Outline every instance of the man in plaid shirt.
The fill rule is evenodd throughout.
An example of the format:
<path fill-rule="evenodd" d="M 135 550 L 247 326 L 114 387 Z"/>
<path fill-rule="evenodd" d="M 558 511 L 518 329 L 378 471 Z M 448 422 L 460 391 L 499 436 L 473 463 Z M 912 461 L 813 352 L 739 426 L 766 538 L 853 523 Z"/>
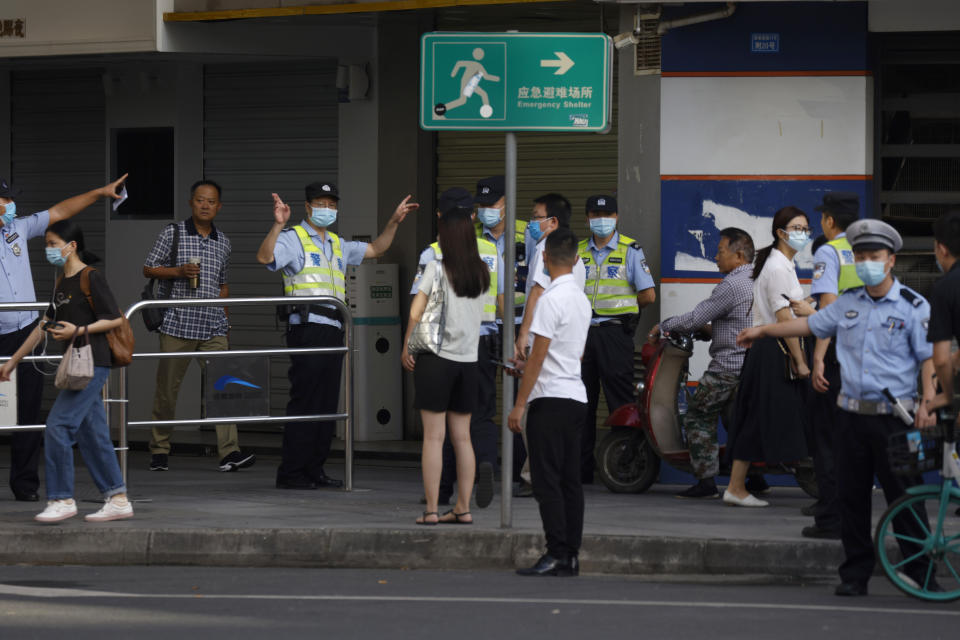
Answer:
<path fill-rule="evenodd" d="M 711 361 L 700 381 L 684 418 L 684 426 L 694 474 L 699 481 L 694 485 L 677 495 L 682 498 L 714 498 L 720 496 L 714 480 L 719 471 L 719 449 L 717 437 L 718 418 L 724 409 L 732 400 L 737 389 L 746 350 L 736 345 L 736 338 L 740 331 L 752 325 L 751 311 L 753 296 L 752 264 L 754 257 L 754 244 L 748 233 L 735 227 L 722 229 L 716 256 L 719 271 L 725 275 L 723 281 L 715 287 L 709 298 L 699 303 L 692 312 L 665 319 L 651 331 L 649 338 L 655 339 L 661 330 L 690 333 L 703 330 L 712 336 L 710 349 Z"/>
<path fill-rule="evenodd" d="M 161 232 L 145 262 L 143 272 L 146 277 L 163 280 L 160 295 L 172 299 L 229 297 L 228 277 L 231 243 L 224 233 L 213 225 L 213 221 L 222 206 L 220 185 L 210 180 L 200 180 L 191 187 L 191 218 L 177 223 L 178 229 L 177 265 L 170 266 L 174 234 L 172 225 L 167 225 Z M 230 325 L 225 307 L 197 307 L 166 308 L 160 332 L 159 349 L 165 352 L 227 350 Z M 171 420 L 174 416 L 179 390 L 190 359 L 161 359 L 158 364 L 153 420 Z M 217 424 L 216 429 L 221 471 L 227 472 L 254 465 L 255 455 L 240 452 L 236 424 Z M 167 470 L 172 426 L 155 426 L 150 444 L 151 458 L 150 471 Z"/>

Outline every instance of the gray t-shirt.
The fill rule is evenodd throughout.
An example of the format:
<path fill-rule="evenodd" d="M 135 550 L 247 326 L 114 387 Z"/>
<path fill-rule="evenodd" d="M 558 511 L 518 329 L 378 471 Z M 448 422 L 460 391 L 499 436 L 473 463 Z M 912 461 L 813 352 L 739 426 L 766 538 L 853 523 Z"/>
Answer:
<path fill-rule="evenodd" d="M 446 318 L 443 341 L 439 356 L 446 359 L 459 362 L 476 362 L 478 357 L 478 348 L 483 302 L 483 295 L 473 298 L 459 297 L 453 292 L 448 276 L 444 280 L 444 292 L 446 308 Z M 431 291 L 437 274 L 437 270 L 443 263 L 439 261 L 431 261 L 425 268 L 419 283 L 419 290 L 425 293 Z"/>

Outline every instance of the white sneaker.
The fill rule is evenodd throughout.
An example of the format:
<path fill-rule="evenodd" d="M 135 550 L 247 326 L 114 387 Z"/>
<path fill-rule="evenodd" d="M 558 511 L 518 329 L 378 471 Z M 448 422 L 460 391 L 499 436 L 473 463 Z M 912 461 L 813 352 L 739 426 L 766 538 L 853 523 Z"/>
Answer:
<path fill-rule="evenodd" d="M 129 500 L 125 497 L 112 496 L 99 511 L 86 515 L 85 520 L 89 522 L 105 522 L 115 520 L 131 518 L 133 515 L 133 507 Z"/>
<path fill-rule="evenodd" d="M 76 502 L 72 499 L 63 499 L 59 500 L 49 500 L 45 509 L 40 513 L 36 515 L 34 519 L 39 522 L 48 523 L 55 523 L 67 519 L 76 515 L 77 511 Z"/>
<path fill-rule="evenodd" d="M 723 502 L 730 506 L 753 507 L 765 507 L 770 506 L 768 502 L 757 498 L 751 494 L 749 494 L 744 498 L 739 498 L 730 493 L 728 490 L 725 490 L 723 496 Z"/>

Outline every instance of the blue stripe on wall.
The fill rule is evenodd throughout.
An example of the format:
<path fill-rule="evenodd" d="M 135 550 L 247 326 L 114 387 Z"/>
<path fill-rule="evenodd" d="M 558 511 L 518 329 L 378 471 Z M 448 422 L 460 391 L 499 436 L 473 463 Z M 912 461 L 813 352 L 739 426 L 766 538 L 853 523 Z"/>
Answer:
<path fill-rule="evenodd" d="M 738 3 L 735 13 L 729 18 L 675 29 L 668 32 L 662 39 L 662 72 L 692 72 L 865 70 L 869 69 L 867 46 L 868 19 L 866 2 L 770 2 L 766 3 Z M 779 35 L 779 53 L 751 53 L 751 37 L 756 33 Z M 666 19 L 723 8 L 724 4 L 698 4 L 664 10 Z"/>

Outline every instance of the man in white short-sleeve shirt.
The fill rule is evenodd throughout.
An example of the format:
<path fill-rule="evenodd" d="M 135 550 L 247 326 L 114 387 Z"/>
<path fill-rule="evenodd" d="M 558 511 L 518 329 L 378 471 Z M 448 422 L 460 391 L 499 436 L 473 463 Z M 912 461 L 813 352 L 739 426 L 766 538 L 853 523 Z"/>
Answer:
<path fill-rule="evenodd" d="M 572 271 L 578 260 L 576 236 L 568 228 L 562 227 L 553 231 L 545 241 L 544 260 L 551 280 L 539 298 L 536 315 L 530 328 L 535 340 L 526 364 L 515 404 L 508 417 L 510 430 L 521 432 L 525 408 L 533 493 L 538 502 L 547 542 L 547 551 L 534 566 L 516 570 L 519 575 L 576 575 L 579 570 L 578 554 L 582 538 L 584 505 L 580 473 L 580 442 L 586 414 L 586 390 L 581 378 L 580 364 L 590 324 L 591 308 L 581 285 L 575 281 Z"/>

